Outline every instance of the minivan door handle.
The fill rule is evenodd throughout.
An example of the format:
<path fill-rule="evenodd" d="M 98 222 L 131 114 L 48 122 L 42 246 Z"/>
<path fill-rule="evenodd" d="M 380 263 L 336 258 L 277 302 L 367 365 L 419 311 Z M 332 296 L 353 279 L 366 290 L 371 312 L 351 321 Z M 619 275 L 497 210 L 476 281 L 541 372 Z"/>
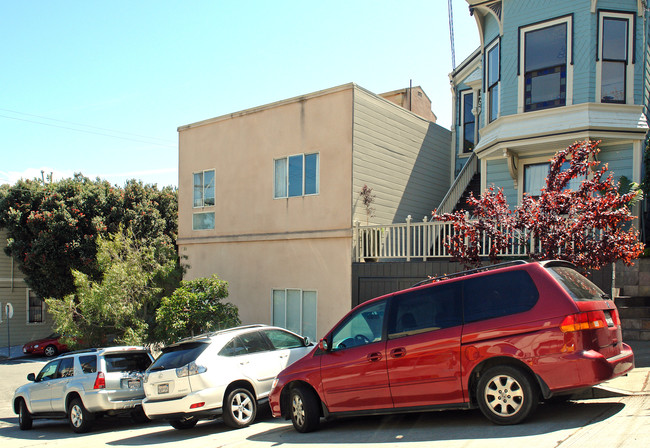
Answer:
<path fill-rule="evenodd" d="M 375 362 L 381 360 L 382 356 L 380 352 L 375 352 L 367 355 L 367 357 L 368 361 L 373 362 Z"/>
<path fill-rule="evenodd" d="M 398 348 L 396 348 L 391 350 L 390 353 L 391 357 L 395 358 L 399 358 L 405 356 L 406 354 L 406 349 L 402 347 Z"/>

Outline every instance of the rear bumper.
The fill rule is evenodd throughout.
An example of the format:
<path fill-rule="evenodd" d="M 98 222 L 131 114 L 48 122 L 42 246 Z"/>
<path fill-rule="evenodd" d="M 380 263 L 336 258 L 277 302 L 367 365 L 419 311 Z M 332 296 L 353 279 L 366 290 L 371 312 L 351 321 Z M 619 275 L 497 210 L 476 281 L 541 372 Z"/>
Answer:
<path fill-rule="evenodd" d="M 117 411 L 121 411 L 133 409 L 142 404 L 143 396 L 127 398 L 118 398 L 108 390 L 99 390 L 96 392 L 86 392 L 86 393 L 83 399 L 84 405 L 89 411 L 94 412 Z"/>
<path fill-rule="evenodd" d="M 142 401 L 143 409 L 148 417 L 153 420 L 157 419 L 174 420 L 195 416 L 201 418 L 216 416 L 222 414 L 222 409 L 223 393 L 211 388 L 201 390 L 181 397 L 162 400 L 153 400 L 147 397 Z M 201 402 L 203 404 L 198 406 Z"/>
<path fill-rule="evenodd" d="M 555 394 L 566 391 L 594 386 L 627 373 L 634 368 L 634 355 L 630 346 L 622 343 L 621 353 L 608 359 L 596 351 L 584 351 L 563 356 L 562 363 L 557 364 L 555 369 L 551 368 L 546 372 L 538 372 L 550 390 L 551 394 Z M 564 366 L 560 369 L 556 368 L 560 365 Z"/>

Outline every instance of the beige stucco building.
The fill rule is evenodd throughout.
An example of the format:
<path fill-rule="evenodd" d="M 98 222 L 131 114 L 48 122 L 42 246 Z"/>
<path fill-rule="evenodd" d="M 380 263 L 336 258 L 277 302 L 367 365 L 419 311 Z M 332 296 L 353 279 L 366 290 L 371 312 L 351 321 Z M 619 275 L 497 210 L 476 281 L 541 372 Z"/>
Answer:
<path fill-rule="evenodd" d="M 450 181 L 450 132 L 423 117 L 354 84 L 346 85 L 179 127 L 179 251 L 188 267 L 186 279 L 215 275 L 229 282 L 230 301 L 237 305 L 243 323 L 273 323 L 315 338 L 323 335 L 351 306 L 351 274 L 354 222 L 385 224 L 404 221 L 409 214 L 418 219 L 429 215 L 447 191 Z M 362 204 L 359 193 L 365 184 L 372 189 L 374 200 L 370 215 Z"/>

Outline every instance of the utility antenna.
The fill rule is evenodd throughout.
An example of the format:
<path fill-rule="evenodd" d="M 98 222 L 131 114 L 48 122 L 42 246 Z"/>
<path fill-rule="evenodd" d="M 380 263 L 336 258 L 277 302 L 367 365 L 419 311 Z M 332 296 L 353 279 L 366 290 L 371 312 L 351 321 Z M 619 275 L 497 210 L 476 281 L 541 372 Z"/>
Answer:
<path fill-rule="evenodd" d="M 452 70 L 454 70 L 456 66 L 455 59 L 454 35 L 453 24 L 453 15 L 452 0 L 448 0 L 448 8 L 449 28 L 450 38 L 451 52 L 452 66 Z"/>

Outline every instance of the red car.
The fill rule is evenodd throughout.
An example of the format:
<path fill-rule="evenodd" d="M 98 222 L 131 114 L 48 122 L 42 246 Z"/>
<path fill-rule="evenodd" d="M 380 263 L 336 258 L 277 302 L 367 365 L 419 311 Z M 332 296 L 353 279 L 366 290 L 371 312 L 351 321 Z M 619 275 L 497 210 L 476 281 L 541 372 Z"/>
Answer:
<path fill-rule="evenodd" d="M 66 352 L 68 351 L 68 347 L 60 341 L 61 336 L 57 334 L 52 334 L 44 338 L 26 343 L 23 347 L 23 353 L 30 355 L 44 355 L 47 357 L 53 357 L 60 353 Z"/>
<path fill-rule="evenodd" d="M 379 414 L 427 410 L 479 408 L 488 419 L 497 424 L 516 424 L 528 417 L 542 400 L 572 394 L 628 372 L 634 367 L 634 356 L 630 347 L 622 342 L 619 315 L 613 301 L 567 262 L 538 262 L 517 261 L 429 280 L 418 286 L 371 300 L 354 308 L 324 337 L 313 351 L 281 372 L 269 397 L 273 416 L 291 419 L 296 430 L 306 432 L 316 429 L 321 417 Z"/>

